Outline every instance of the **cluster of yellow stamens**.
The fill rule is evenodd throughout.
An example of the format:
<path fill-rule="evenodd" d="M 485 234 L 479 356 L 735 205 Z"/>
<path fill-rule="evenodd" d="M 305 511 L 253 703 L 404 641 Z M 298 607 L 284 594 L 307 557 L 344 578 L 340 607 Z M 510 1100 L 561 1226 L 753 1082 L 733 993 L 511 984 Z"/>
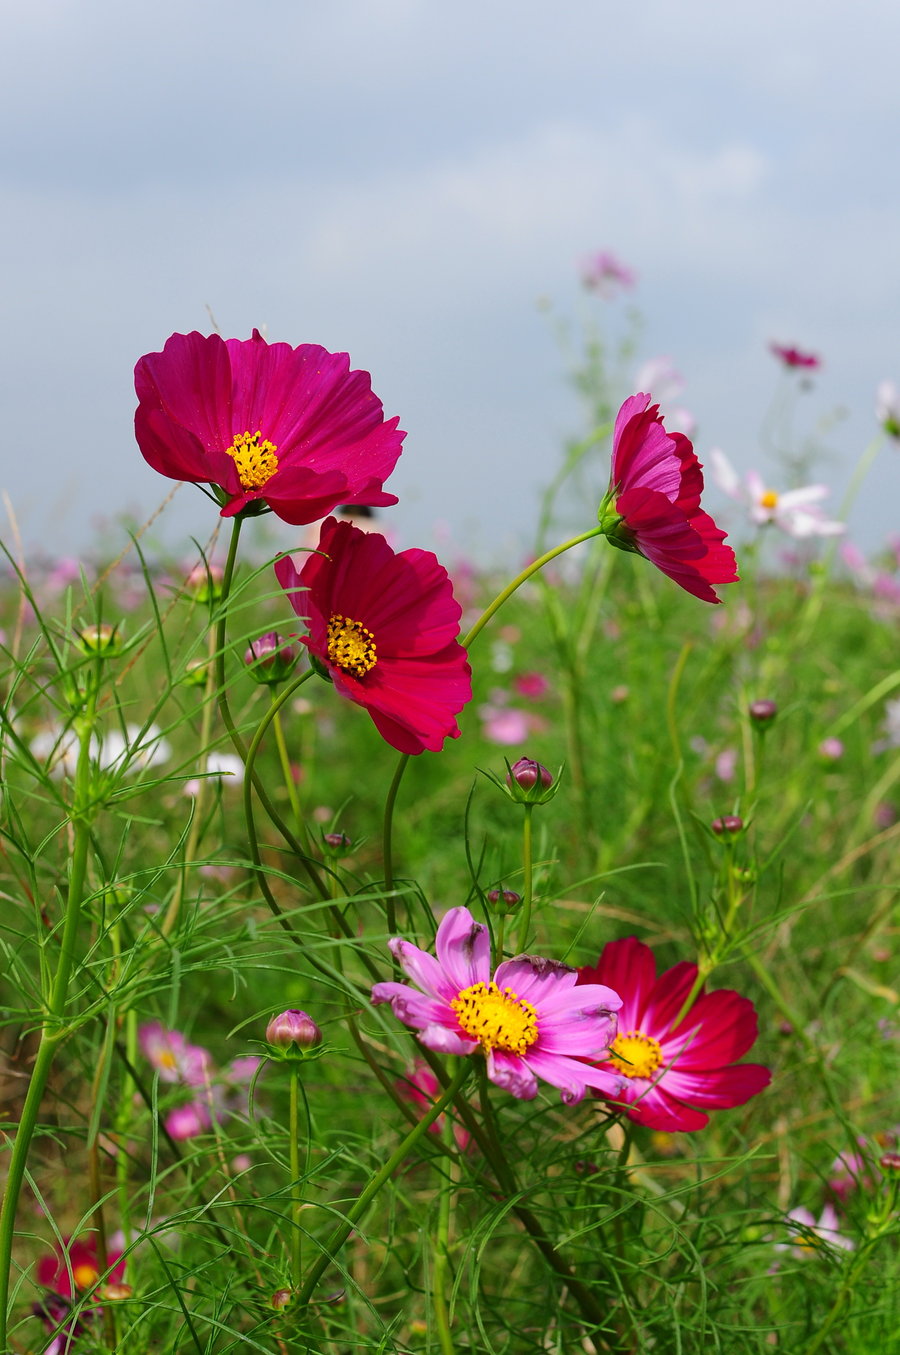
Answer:
<path fill-rule="evenodd" d="M 778 506 L 779 497 L 776 491 L 770 490 L 765 490 L 760 498 L 760 506 L 764 509 L 769 510 L 773 510 Z"/>
<path fill-rule="evenodd" d="M 461 991 L 450 1004 L 457 1016 L 461 1031 L 479 1042 L 485 1054 L 494 1049 L 523 1056 L 538 1037 L 536 1012 L 531 1003 L 521 998 L 510 988 L 501 989 L 492 981 L 488 984 L 479 982 Z"/>
<path fill-rule="evenodd" d="M 327 644 L 329 660 L 336 666 L 362 679 L 375 666 L 378 659 L 374 634 L 359 622 L 339 614 L 332 614 L 327 627 Z"/>
<path fill-rule="evenodd" d="M 255 433 L 245 432 L 235 436 L 232 446 L 227 449 L 227 454 L 234 459 L 242 488 L 246 490 L 253 490 L 262 488 L 278 469 L 279 462 L 275 454 L 277 450 L 276 446 L 267 440 L 261 440 L 261 433 L 258 429 Z"/>
<path fill-rule="evenodd" d="M 648 1078 L 659 1068 L 662 1062 L 661 1046 L 657 1040 L 637 1030 L 618 1034 L 610 1048 L 609 1059 L 629 1078 Z"/>
<path fill-rule="evenodd" d="M 73 1267 L 72 1272 L 76 1287 L 80 1289 L 86 1289 L 94 1285 L 99 1277 L 99 1272 L 95 1266 L 87 1262 L 84 1262 Z"/>

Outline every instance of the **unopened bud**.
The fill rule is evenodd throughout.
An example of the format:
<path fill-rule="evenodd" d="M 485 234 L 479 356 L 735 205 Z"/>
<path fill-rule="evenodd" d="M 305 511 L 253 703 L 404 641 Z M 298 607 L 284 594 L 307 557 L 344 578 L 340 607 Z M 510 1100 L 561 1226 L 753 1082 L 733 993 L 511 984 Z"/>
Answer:
<path fill-rule="evenodd" d="M 777 704 L 771 700 L 764 699 L 751 702 L 748 708 L 748 713 L 753 724 L 758 728 L 764 728 L 772 723 L 778 712 Z"/>
<path fill-rule="evenodd" d="M 351 847 L 351 838 L 342 832 L 331 832 L 323 835 L 323 844 L 329 851 L 338 854 L 345 852 Z"/>
<path fill-rule="evenodd" d="M 119 636 L 117 627 L 104 623 L 89 625 L 79 632 L 77 639 L 79 647 L 83 653 L 89 657 L 113 657 L 120 652 Z"/>
<path fill-rule="evenodd" d="M 193 659 L 188 662 L 185 668 L 183 681 L 190 687 L 204 687 L 208 681 L 209 666 L 206 660 L 200 659 Z"/>
<path fill-rule="evenodd" d="M 274 686 L 286 679 L 291 673 L 296 665 L 299 655 L 297 648 L 275 631 L 266 633 L 251 642 L 244 656 L 244 662 L 257 682 Z"/>
<path fill-rule="evenodd" d="M 885 1173 L 891 1175 L 900 1173 L 900 1153 L 892 1151 L 884 1154 L 879 1160 L 879 1164 Z"/>
<path fill-rule="evenodd" d="M 195 597 L 199 602 L 218 601 L 221 596 L 224 572 L 220 566 L 202 561 L 190 570 L 185 581 L 185 591 Z"/>
<path fill-rule="evenodd" d="M 104 1302 L 121 1302 L 130 1299 L 133 1295 L 133 1287 L 124 1283 L 108 1282 L 99 1287 L 97 1293 L 99 1298 Z"/>
<path fill-rule="evenodd" d="M 486 898 L 491 907 L 492 911 L 500 915 L 510 914 L 518 910 L 521 904 L 521 895 L 514 891 L 505 889 L 492 889 L 487 892 Z"/>
<path fill-rule="evenodd" d="M 276 1311 L 282 1311 L 288 1307 L 293 1301 L 293 1292 L 289 1289 L 283 1288 L 274 1292 L 269 1299 L 269 1306 Z"/>
<path fill-rule="evenodd" d="M 308 1014 L 300 1010 L 290 1009 L 271 1019 L 266 1030 L 266 1042 L 275 1049 L 289 1055 L 297 1052 L 311 1049 L 321 1043 L 322 1035 L 318 1026 Z"/>
<path fill-rule="evenodd" d="M 531 758 L 523 757 L 509 768 L 506 778 L 507 793 L 519 803 L 540 804 L 548 802 L 557 792 L 559 785 L 548 768 Z"/>
<path fill-rule="evenodd" d="M 828 737 L 821 741 L 819 745 L 818 750 L 820 757 L 826 761 L 833 762 L 839 760 L 844 754 L 844 745 L 840 739 L 833 737 Z"/>
<path fill-rule="evenodd" d="M 727 815 L 714 819 L 711 824 L 712 831 L 719 836 L 731 836 L 741 832 L 744 827 L 744 822 L 739 816 L 733 815 Z"/>

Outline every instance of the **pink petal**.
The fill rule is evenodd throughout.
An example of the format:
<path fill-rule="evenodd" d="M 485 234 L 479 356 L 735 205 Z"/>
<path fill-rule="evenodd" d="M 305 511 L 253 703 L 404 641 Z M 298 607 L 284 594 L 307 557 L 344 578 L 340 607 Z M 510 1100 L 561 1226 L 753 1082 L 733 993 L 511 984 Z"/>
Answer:
<path fill-rule="evenodd" d="M 496 1085 L 509 1092 L 518 1099 L 531 1100 L 537 1095 L 538 1087 L 534 1074 L 526 1062 L 518 1056 L 503 1051 L 491 1050 L 487 1056 L 487 1077 Z"/>
<path fill-rule="evenodd" d="M 490 937 L 486 927 L 474 919 L 468 908 L 461 906 L 448 911 L 441 920 L 436 937 L 436 948 L 437 956 L 449 983 L 454 989 L 454 998 L 461 991 L 479 982 L 488 983 L 490 979 Z"/>

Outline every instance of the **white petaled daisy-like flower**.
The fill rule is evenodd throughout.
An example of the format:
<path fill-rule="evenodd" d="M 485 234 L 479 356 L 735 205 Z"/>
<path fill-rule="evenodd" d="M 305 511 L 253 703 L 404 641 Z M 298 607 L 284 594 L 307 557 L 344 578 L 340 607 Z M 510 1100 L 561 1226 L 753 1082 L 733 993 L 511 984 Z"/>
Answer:
<path fill-rule="evenodd" d="M 816 536 L 830 536 L 842 534 L 846 529 L 843 523 L 827 518 L 819 505 L 831 492 L 826 486 L 819 483 L 781 492 L 771 489 L 756 471 L 748 471 L 743 481 L 720 449 L 711 449 L 710 462 L 712 478 L 719 488 L 729 497 L 745 506 L 752 521 L 760 526 L 772 523 L 794 538 L 800 539 Z"/>
<path fill-rule="evenodd" d="M 579 1060 L 604 1058 L 617 1033 L 616 1012 L 621 1005 L 621 997 L 605 985 L 577 985 L 578 971 L 552 960 L 524 954 L 503 962 L 492 975 L 488 928 L 474 920 L 467 907 L 456 907 L 444 915 L 436 934 L 436 957 L 397 937 L 388 942 L 392 953 L 416 987 L 398 982 L 377 983 L 372 989 L 372 1003 L 390 1003 L 395 1017 L 418 1031 L 418 1039 L 429 1049 L 451 1055 L 483 1054 L 489 1079 L 521 1100 L 535 1098 L 539 1078 L 558 1088 L 564 1102 L 580 1102 L 588 1087 L 615 1096 L 625 1079 Z"/>

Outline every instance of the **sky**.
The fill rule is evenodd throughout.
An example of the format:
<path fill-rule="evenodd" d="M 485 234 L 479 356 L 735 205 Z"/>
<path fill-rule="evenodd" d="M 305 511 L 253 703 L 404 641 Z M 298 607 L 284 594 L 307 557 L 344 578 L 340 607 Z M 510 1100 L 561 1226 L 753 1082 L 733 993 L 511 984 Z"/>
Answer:
<path fill-rule="evenodd" d="M 246 337 L 258 325 L 269 338 L 347 351 L 409 436 L 389 488 L 401 497 L 389 523 L 403 545 L 453 541 L 469 551 L 514 552 L 533 533 L 539 491 L 556 470 L 565 438 L 585 431 L 553 316 L 621 331 L 625 301 L 592 302 L 579 287 L 578 262 L 593 250 L 610 249 L 639 275 L 630 303 L 643 315 L 638 360 L 669 354 L 686 381 L 678 401 L 695 415 L 700 460 L 718 445 L 742 471 L 757 466 L 777 482 L 761 429 L 783 376 L 767 347 L 772 339 L 821 354 L 823 369 L 797 397 L 792 423 L 798 441 L 815 433 L 824 450 L 814 476 L 834 486 L 832 511 L 875 430 L 874 390 L 884 377 L 900 381 L 900 177 L 896 172 L 900 8 L 891 0 L 848 6 L 845 0 L 642 0 L 640 5 L 579 0 L 552 6 L 521 0 L 332 0 L 327 6 L 296 0 L 157 0 L 151 7 L 106 0 L 0 0 L 0 237 L 3 267 L 0 391 L 7 429 L 0 478 L 28 548 L 68 554 L 120 543 L 119 512 L 147 519 L 172 487 L 143 463 L 133 438 L 133 363 L 175 332 L 211 331 L 210 311 L 225 336 Z M 851 537 L 872 550 L 900 529 L 900 446 L 885 445 L 851 516 Z M 208 537 L 216 513 L 198 489 L 184 485 L 156 527 L 170 545 Z M 706 504 L 742 532 L 713 489 Z"/>

